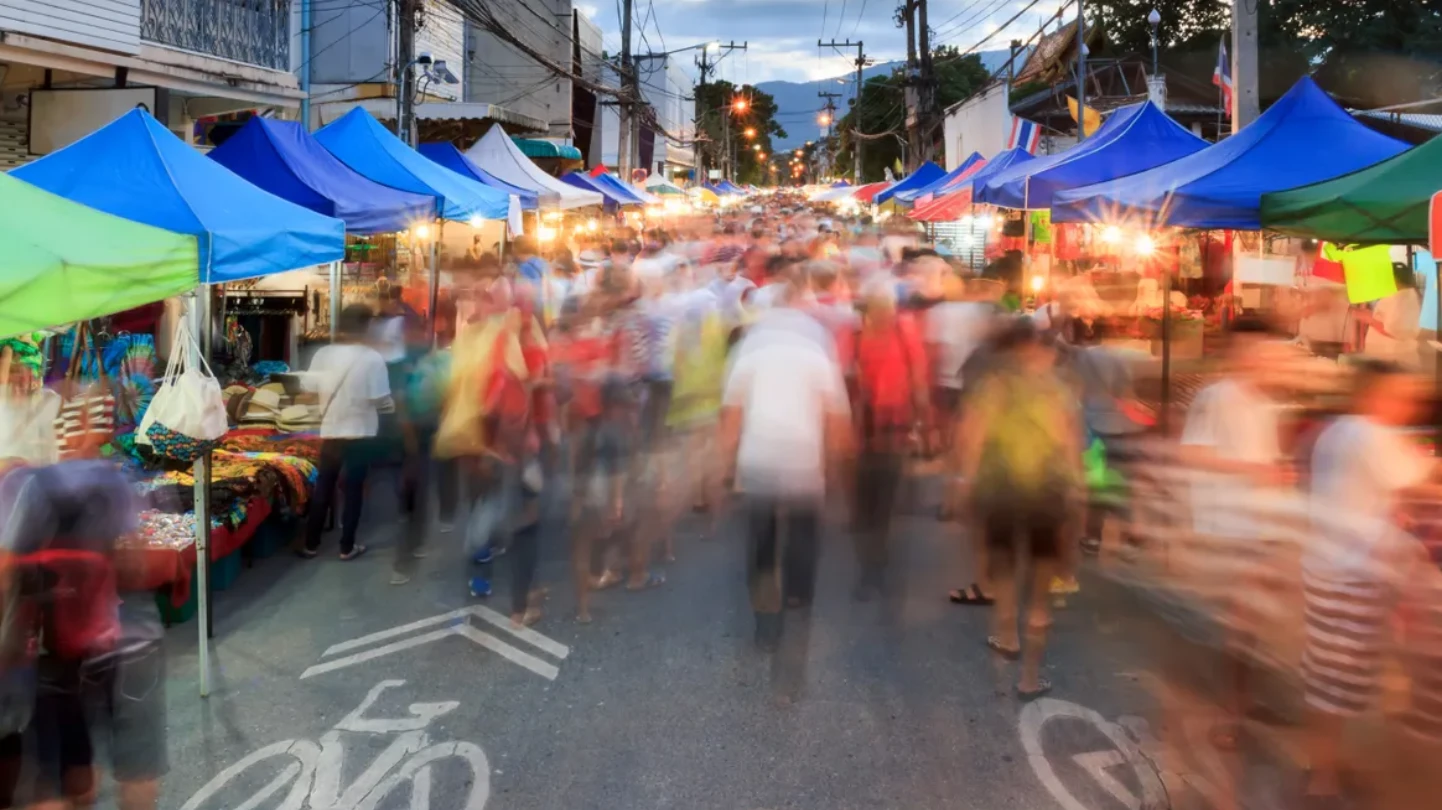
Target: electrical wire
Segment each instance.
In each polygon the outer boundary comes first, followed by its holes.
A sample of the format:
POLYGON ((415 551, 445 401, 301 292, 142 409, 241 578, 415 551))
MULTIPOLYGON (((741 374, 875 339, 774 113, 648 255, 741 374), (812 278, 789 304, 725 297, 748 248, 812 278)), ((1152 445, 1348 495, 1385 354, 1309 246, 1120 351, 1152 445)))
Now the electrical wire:
MULTIPOLYGON (((999 27, 981 40, 966 50, 939 60, 943 62, 955 61, 977 52, 980 47, 999 34, 1034 7, 1039 4, 1042 0, 1031 0, 1029 3, 999 27)), ((1059 18, 1063 9, 1059 9, 1053 19, 1059 18)))

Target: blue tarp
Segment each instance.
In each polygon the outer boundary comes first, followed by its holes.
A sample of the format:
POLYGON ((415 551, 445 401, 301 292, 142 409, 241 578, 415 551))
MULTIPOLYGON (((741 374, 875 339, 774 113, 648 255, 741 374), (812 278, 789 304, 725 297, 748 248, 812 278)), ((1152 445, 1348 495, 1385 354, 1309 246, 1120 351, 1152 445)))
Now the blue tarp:
POLYGON ((946 189, 947 184, 955 181, 968 171, 978 162, 985 159, 978 153, 974 152, 956 169, 947 173, 935 181, 919 188, 905 190, 893 195, 899 202, 910 204, 914 202, 919 198, 928 194, 936 194, 946 189))
POLYGON ((405 230, 418 220, 430 220, 434 215, 436 198, 405 192, 380 185, 358 174, 328 152, 307 133, 300 123, 255 117, 210 153, 209 157, 265 191, 321 214, 341 219, 350 233, 371 234, 405 230))
POLYGON ((345 223, 293 204, 257 188, 182 141, 144 110, 135 109, 68 147, 11 171, 13 176, 58 195, 119 217, 199 238, 201 283, 234 281, 337 261, 344 256, 345 223))
POLYGON ((1058 193, 1052 215, 1055 221, 1098 221, 1124 218, 1159 225, 1201 228, 1259 230, 1260 195, 1322 181, 1369 166, 1406 150, 1406 144, 1380 134, 1353 119, 1311 80, 1305 77, 1255 121, 1231 137, 1187 157, 1129 177, 1058 193))
POLYGON ((908 177, 877 194, 872 203, 879 206, 900 192, 924 187, 939 179, 946 174, 945 170, 931 161, 927 161, 920 166, 908 177))
POLYGON ((605 173, 590 177, 593 183, 606 187, 635 201, 636 204, 648 204, 648 199, 626 185, 613 175, 605 173))
POLYGON ((530 210, 537 208, 539 198, 536 190, 523 188, 504 181, 487 172, 467 157, 450 142, 421 143, 417 149, 422 155, 444 167, 463 176, 467 176, 487 186, 519 198, 523 209, 530 210))
POLYGON ((509 208, 509 195, 442 167, 404 144, 363 109, 358 107, 317 132, 314 139, 348 166, 377 183, 415 193, 436 197, 440 202, 439 215, 446 219, 466 221, 476 217, 493 220, 506 219, 509 208))
POLYGON ((844 180, 841 180, 834 183, 829 187, 834 188, 845 188, 850 186, 851 184, 844 180))
POLYGON ((603 185, 585 173, 577 171, 572 171, 561 177, 561 181, 578 188, 599 193, 604 197, 607 206, 616 205, 640 205, 639 199, 603 185))
POLYGON ((1037 159, 1034 155, 1019 147, 1014 147, 1001 152, 989 160, 986 165, 979 170, 963 184, 955 188, 949 189, 948 192, 954 192, 969 185, 975 196, 975 191, 990 180, 1009 170, 1013 167, 1037 159))
POLYGON ((1014 209, 1048 209, 1057 192, 1135 174, 1201 151, 1208 144, 1183 128, 1152 103, 1148 101, 1121 108, 1112 113, 1098 130, 1079 144, 1061 153, 1042 157, 994 177, 983 185, 974 185, 975 200, 1014 209))

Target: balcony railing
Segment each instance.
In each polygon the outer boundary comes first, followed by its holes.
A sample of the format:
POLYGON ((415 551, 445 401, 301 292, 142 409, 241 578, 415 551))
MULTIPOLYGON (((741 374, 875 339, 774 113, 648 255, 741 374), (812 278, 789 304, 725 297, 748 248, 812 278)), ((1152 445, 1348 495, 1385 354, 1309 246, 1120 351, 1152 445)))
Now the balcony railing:
POLYGON ((278 70, 290 70, 290 44, 291 0, 141 0, 141 39, 203 54, 278 70))

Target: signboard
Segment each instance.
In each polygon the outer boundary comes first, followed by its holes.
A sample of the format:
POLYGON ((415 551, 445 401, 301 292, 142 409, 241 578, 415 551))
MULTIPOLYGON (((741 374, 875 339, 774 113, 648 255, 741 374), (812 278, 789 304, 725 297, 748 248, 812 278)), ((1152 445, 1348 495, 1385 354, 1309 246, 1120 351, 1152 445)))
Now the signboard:
POLYGON ((1435 256, 1442 256, 1442 191, 1439 191, 1431 200, 1429 223, 1429 233, 1430 237, 1429 250, 1435 256))

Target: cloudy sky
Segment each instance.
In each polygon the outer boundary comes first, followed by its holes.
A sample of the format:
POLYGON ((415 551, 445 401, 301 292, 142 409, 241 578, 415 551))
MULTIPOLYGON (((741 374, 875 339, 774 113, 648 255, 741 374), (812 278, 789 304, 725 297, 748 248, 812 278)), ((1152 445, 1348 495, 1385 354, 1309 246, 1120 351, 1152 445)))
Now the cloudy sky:
MULTIPOLYGON (((645 20, 645 40, 633 33, 633 49, 665 51, 714 40, 748 42, 748 50, 732 52, 717 71, 720 79, 754 83, 776 79, 808 81, 850 72, 853 57, 818 51, 816 40, 864 41, 867 56, 882 62, 905 57, 904 32, 894 24, 896 0, 663 0, 652 5, 646 0, 635 0, 639 19, 645 20)), ((967 48, 976 44, 1028 5, 1025 0, 931 0, 930 23, 940 43, 967 48)), ((981 50, 1004 49, 1009 38, 1027 38, 1056 11, 1061 0, 1041 0, 1007 28, 982 45, 981 50)), ((576 6, 603 29, 607 51, 619 51, 619 4, 608 5, 602 0, 587 0, 576 6)))

